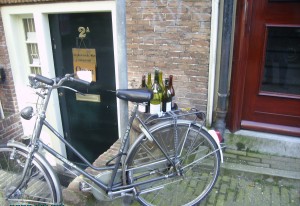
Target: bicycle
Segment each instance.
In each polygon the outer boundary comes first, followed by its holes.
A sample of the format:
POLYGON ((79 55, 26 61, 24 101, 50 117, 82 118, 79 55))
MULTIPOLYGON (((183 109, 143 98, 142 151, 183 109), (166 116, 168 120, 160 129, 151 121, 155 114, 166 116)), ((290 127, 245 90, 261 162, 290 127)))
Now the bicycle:
POLYGON ((70 73, 61 78, 50 79, 41 75, 29 75, 30 87, 38 90, 37 94, 42 103, 36 113, 32 106, 24 108, 21 112, 21 117, 28 120, 36 115, 36 122, 32 136, 28 145, 12 140, 6 144, 0 146, 0 175, 1 181, 0 205, 31 204, 61 204, 63 201, 61 187, 55 171, 40 151, 46 151, 62 162, 65 168, 72 169, 85 178, 80 187, 82 191, 88 190, 92 192, 97 199, 104 200, 127 196, 133 196, 141 205, 197 205, 210 192, 216 181, 219 174, 220 164, 223 160, 222 148, 216 132, 207 130, 204 126, 205 114, 194 109, 187 112, 179 110, 157 115, 151 115, 145 118, 138 111, 138 106, 152 98, 152 92, 148 90, 134 89, 120 89, 116 91, 116 97, 134 103, 129 119, 127 128, 121 140, 121 145, 116 156, 101 167, 96 167, 89 162, 46 121, 46 112, 52 90, 60 88, 68 89, 79 92, 75 89, 63 85, 64 82, 70 81, 89 86, 89 82, 76 78, 70 73), (78 156, 89 167, 96 171, 102 171, 99 176, 90 174, 65 158, 39 139, 43 126, 47 127, 54 135, 78 156), (141 133, 127 150, 129 135, 134 119, 137 119, 141 133))

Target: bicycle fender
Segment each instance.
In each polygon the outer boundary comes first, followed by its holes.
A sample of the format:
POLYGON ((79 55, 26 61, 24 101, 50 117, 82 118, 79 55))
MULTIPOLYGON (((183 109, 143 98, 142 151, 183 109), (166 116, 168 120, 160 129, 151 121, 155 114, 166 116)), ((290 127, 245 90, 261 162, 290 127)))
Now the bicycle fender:
POLYGON ((215 131, 213 130, 208 130, 205 128, 206 131, 211 135, 218 147, 219 153, 220 151, 221 163, 223 163, 223 153, 220 143, 219 139, 215 131))
MULTIPOLYGON (((34 152, 34 156, 38 161, 42 162, 41 163, 45 168, 51 177, 52 180, 56 190, 56 193, 58 197, 62 197, 62 193, 60 189, 60 187, 61 187, 57 176, 52 167, 45 158, 40 153, 36 152, 35 154, 34 152)), ((9 141, 7 144, 7 146, 14 147, 18 148, 24 151, 28 151, 28 148, 23 144, 19 142, 9 141)), ((62 201, 62 199, 59 200, 62 201)))
MULTIPOLYGON (((205 127, 200 125, 197 123, 193 123, 193 125, 198 127, 204 130, 212 137, 216 144, 218 148, 217 150, 218 150, 220 154, 221 162, 221 163, 225 162, 223 160, 223 154, 222 147, 221 147, 219 139, 215 131, 213 130, 209 130, 205 127)), ((170 124, 171 121, 168 121, 164 122, 158 123, 154 125, 150 128, 149 129, 150 132, 157 128, 161 127, 165 125, 170 124)), ((176 120, 179 122, 188 123, 192 123, 188 120, 176 120)), ((142 133, 136 138, 139 139, 144 135, 146 134, 142 133)), ((128 152, 128 155, 134 147, 134 145, 132 145, 128 152)))

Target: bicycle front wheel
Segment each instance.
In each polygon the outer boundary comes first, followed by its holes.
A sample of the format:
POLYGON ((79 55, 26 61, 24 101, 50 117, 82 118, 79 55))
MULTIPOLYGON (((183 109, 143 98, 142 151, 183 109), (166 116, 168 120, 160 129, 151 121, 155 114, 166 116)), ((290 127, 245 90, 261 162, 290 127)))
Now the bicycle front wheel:
POLYGON ((166 152, 171 160, 174 161, 176 150, 178 159, 175 170, 170 162, 166 158, 156 144, 143 135, 139 137, 130 150, 127 158, 125 162, 125 168, 124 173, 127 177, 126 184, 137 184, 135 188, 137 193, 137 200, 144 205, 150 205, 163 206, 196 205, 209 193, 216 181, 219 173, 220 163, 220 153, 215 142, 208 132, 199 126, 185 120, 178 120, 177 125, 177 133, 178 139, 177 148, 174 150, 174 136, 175 132, 173 122, 169 122, 156 126, 150 130, 153 135, 160 145, 166 152))
POLYGON ((0 205, 37 205, 42 204, 49 205, 57 203, 58 199, 57 195, 55 191, 55 187, 48 172, 41 163, 34 157, 30 166, 29 177, 26 182, 22 187, 17 189, 13 194, 11 194, 16 188, 19 184, 21 180, 22 174, 27 156, 28 152, 19 148, 10 147, 6 145, 0 145, 0 205))

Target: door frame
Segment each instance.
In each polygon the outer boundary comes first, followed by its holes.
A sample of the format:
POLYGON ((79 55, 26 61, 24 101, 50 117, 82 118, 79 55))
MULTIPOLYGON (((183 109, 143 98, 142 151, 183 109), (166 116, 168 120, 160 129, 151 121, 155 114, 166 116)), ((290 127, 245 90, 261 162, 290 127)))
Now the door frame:
POLYGON ((236 10, 236 17, 234 37, 233 55, 232 62, 232 70, 230 91, 229 104, 227 119, 227 124, 230 131, 233 132, 240 130, 241 126, 243 99, 243 93, 245 85, 246 69, 247 68, 243 66, 248 63, 247 62, 248 47, 249 33, 249 15, 252 11, 252 8, 248 1, 252 0, 244 0, 240 1, 237 1, 236 10))
POLYGON ((264 132, 270 132, 294 136, 300 136, 300 128, 293 127, 280 125, 276 125, 265 123, 257 123, 255 122, 242 120, 242 116, 244 97, 244 92, 246 80, 246 69, 248 52, 249 46, 249 42, 251 21, 251 17, 253 13, 253 0, 242 0, 237 2, 236 19, 236 23, 234 39, 233 57, 232 64, 232 71, 230 93, 228 113, 227 120, 227 124, 230 131, 234 132, 241 129, 242 126, 250 130, 256 130, 264 132))
MULTIPOLYGON (((29 14, 33 16, 36 28, 38 48, 40 52, 40 59, 42 74, 51 77, 55 77, 55 73, 49 25, 48 14, 70 13, 107 12, 107 11, 111 12, 112 18, 113 35, 115 63, 115 71, 116 89, 127 87, 128 83, 127 76, 122 78, 122 74, 127 74, 127 67, 118 68, 120 59, 125 57, 120 57, 117 53, 118 49, 116 11, 116 1, 88 1, 86 2, 54 3, 27 5, 5 6, 1 7, 1 11, 7 46, 14 82, 19 109, 22 109, 24 105, 22 104, 24 97, 24 88, 28 83, 28 72, 24 68, 24 55, 20 51, 19 44, 22 38, 22 31, 15 25, 21 25, 21 21, 20 16, 29 14)), ((50 101, 47 119, 62 135, 63 133, 62 124, 58 98, 55 90, 50 101)), ((125 119, 127 112, 127 102, 117 99, 117 107, 119 134, 119 139, 121 136, 120 132, 124 130, 124 124, 120 123, 125 119)), ((56 141, 50 137, 51 140, 50 145, 63 155, 66 156, 65 146, 56 141)), ((125 36, 120 38, 127 38, 125 36)))

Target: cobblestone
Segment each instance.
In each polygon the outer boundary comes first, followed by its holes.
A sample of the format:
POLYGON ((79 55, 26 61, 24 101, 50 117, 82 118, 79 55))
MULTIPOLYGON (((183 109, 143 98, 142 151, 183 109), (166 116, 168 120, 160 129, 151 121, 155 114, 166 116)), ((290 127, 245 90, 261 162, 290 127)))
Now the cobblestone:
MULTIPOLYGON (((250 152, 242 151, 226 150, 224 154, 225 159, 218 179, 214 187, 204 200, 201 201, 201 206, 266 206, 300 206, 300 175, 299 159, 295 158, 280 157, 250 152)), ((89 203, 85 205, 94 206, 137 206, 141 204, 131 198, 129 202, 127 196, 126 200, 122 198, 107 202, 96 201, 90 194, 87 201, 81 200, 79 201, 89 203)), ((68 204, 67 202, 66 206, 72 206, 77 204, 68 204)), ((106 158, 100 158, 102 163, 106 158)), ((177 196, 173 199, 176 201, 177 196)), ((111 156, 106 153, 106 156, 111 156)), ((195 189, 193 188, 185 188, 188 189, 195 189)))
MULTIPOLYGON (((300 180, 291 179, 258 174, 253 174, 245 172, 240 172, 232 170, 223 169, 221 172, 217 182, 212 190, 206 198, 202 201, 200 205, 207 206, 255 206, 259 205, 282 206, 299 206, 300 202, 300 180)), ((125 205, 132 206, 139 205, 139 203, 134 200, 128 204, 129 203, 123 203, 123 199, 117 199, 110 202, 105 202, 95 201, 93 204, 89 203, 89 205, 100 206, 116 206, 125 205)))

